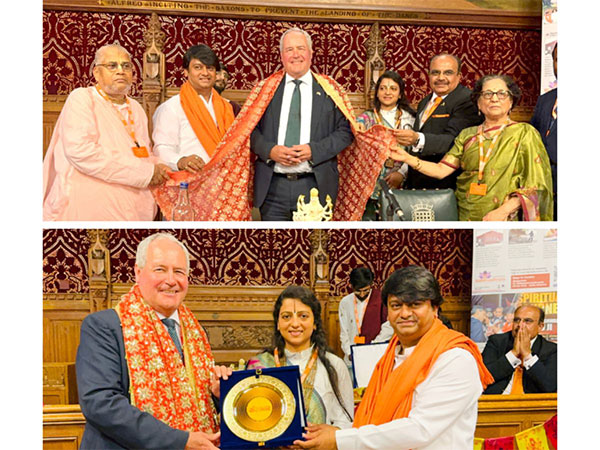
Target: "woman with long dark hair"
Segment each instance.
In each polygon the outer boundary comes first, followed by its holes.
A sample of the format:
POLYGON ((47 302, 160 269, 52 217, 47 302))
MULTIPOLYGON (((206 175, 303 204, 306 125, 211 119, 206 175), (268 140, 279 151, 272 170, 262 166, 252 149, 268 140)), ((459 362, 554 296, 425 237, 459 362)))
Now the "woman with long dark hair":
MULTIPOLYGON (((365 131, 377 124, 393 129, 413 129, 416 113, 409 103, 405 93, 405 83, 400 75, 394 71, 386 71, 377 79, 373 103, 374 108, 366 111, 357 117, 357 121, 360 127, 365 131)), ((390 187, 399 188, 404 178, 399 170, 401 165, 390 158, 385 163, 380 174, 380 178, 384 178, 390 187)), ((362 220, 373 218, 373 209, 377 209, 377 204, 380 194, 380 188, 378 183, 366 207, 366 213, 362 220)))
POLYGON ((321 306, 314 294, 309 289, 299 286, 288 286, 279 296, 275 303, 273 314, 275 329, 273 340, 273 346, 249 361, 247 367, 249 369, 295 365, 299 366, 308 421, 315 424, 326 423, 342 428, 351 427, 353 415, 353 391, 348 371, 343 361, 329 350, 321 318, 321 306))

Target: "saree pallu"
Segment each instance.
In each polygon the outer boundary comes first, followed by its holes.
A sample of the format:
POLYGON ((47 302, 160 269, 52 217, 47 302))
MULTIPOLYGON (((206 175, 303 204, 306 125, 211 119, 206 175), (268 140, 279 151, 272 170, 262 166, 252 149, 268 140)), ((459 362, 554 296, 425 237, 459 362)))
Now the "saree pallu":
MULTIPOLYGON (((509 220, 519 220, 519 214, 522 220, 531 221, 538 220, 549 221, 553 219, 552 177, 549 160, 539 134, 531 125, 524 123, 513 123, 504 130, 497 142, 483 173, 483 183, 487 184, 487 193, 483 196, 469 194, 470 183, 477 183, 479 159, 479 147, 477 135, 478 127, 465 128, 456 139, 454 145, 441 161, 455 169, 460 168, 464 171, 457 178, 456 196, 459 212, 459 221, 481 221, 486 214, 502 205, 505 201, 514 196, 519 198, 521 206, 519 213, 511 216, 509 220)), ((491 144, 491 139, 485 139, 483 145, 485 153, 491 144)))
MULTIPOLYGON (((250 93, 240 112, 216 149, 213 157, 197 175, 182 171, 172 173, 171 180, 151 190, 165 217, 170 218, 178 196, 180 181, 189 182, 189 195, 196 221, 240 221, 251 220, 253 189, 254 155, 250 148, 250 135, 272 99, 284 75, 282 70, 259 82, 250 93)), ((377 178, 395 140, 392 131, 381 125, 375 125, 366 132, 359 132, 350 101, 336 81, 324 75, 313 74, 316 80, 348 120, 356 140, 338 155, 339 182, 338 195, 334 209, 333 220, 361 220, 367 201, 374 189, 377 178)))

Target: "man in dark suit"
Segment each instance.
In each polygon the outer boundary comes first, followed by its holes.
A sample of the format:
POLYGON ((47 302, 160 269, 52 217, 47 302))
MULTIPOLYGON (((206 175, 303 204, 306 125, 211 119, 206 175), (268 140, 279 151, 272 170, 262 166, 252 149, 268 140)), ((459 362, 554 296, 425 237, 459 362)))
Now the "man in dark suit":
POLYGON ((487 340, 486 329, 487 331, 487 324, 489 321, 486 312, 484 308, 477 305, 473 307, 471 318, 470 327, 470 336, 473 341, 479 343, 485 343, 487 340))
MULTIPOLYGON (((464 128, 480 124, 484 118, 478 115, 477 108, 470 98, 471 90, 459 83, 460 79, 461 60, 453 55, 443 53, 433 57, 430 61, 429 70, 429 83, 433 92, 422 100, 418 105, 417 114, 413 130, 396 130, 395 133, 399 144, 407 147, 412 146, 412 154, 417 155, 420 159, 437 163, 452 146, 455 138, 464 128)), ((408 174, 404 169, 400 170, 406 178, 404 188, 450 188, 455 189, 457 173, 440 180, 429 177, 405 165, 408 169, 408 174)))
POLYGON ((80 449, 114 449, 133 448, 156 449, 214 449, 219 436, 211 395, 219 396, 218 377, 228 378, 232 371, 222 366, 211 368, 214 363, 204 331, 194 318, 193 313, 182 304, 188 285, 189 255, 184 245, 168 233, 158 233, 147 238, 138 245, 135 269, 136 284, 114 309, 100 311, 85 317, 81 327, 81 336, 76 361, 79 400, 86 422, 80 449), (187 369, 195 373, 194 379, 190 378, 187 369))
MULTIPOLYGON (((554 220, 557 220, 557 87, 540 96, 536 105, 533 116, 531 120, 531 125, 537 129, 541 136, 549 157, 552 172, 554 203, 554 220)), ((554 73, 557 78, 557 43, 552 52, 554 73)))
POLYGON ((262 220, 291 220, 299 195, 310 198, 310 188, 318 188, 320 201, 323 205, 328 194, 335 203, 338 187, 337 154, 351 144, 354 138, 347 120, 311 73, 312 47, 310 36, 299 28, 291 28, 282 35, 280 43, 281 62, 286 73, 262 117, 251 136, 251 149, 257 155, 254 179, 254 206, 260 209, 262 220))
POLYGON ((491 335, 483 351, 483 359, 486 366, 496 380, 483 393, 488 394, 509 394, 513 391, 516 369, 522 370, 523 393, 544 393, 557 392, 557 344, 548 341, 538 334, 543 325, 545 315, 542 309, 534 306, 522 305, 515 310, 512 331, 506 333, 491 335))

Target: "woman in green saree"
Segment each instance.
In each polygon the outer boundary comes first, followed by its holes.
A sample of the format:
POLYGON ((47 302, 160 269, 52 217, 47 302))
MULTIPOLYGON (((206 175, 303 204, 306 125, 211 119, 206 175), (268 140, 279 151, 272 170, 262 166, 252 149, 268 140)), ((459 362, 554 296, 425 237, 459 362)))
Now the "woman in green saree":
POLYGON ((353 413, 353 391, 348 370, 342 359, 328 351, 325 334, 321 318, 321 305, 310 289, 299 286, 288 286, 280 295, 275 303, 273 314, 275 324, 274 341, 273 347, 249 360, 246 368, 251 369, 297 365, 300 371, 304 401, 308 422, 316 424, 326 423, 342 428, 348 428, 352 425, 353 413))
POLYGON ((552 178, 548 156, 539 134, 530 124, 513 122, 508 115, 520 98, 522 91, 508 75, 485 75, 478 80, 472 94, 472 98, 485 118, 483 125, 464 129, 456 139, 454 145, 439 163, 423 161, 400 148, 393 149, 391 156, 395 160, 405 162, 414 169, 426 175, 440 179, 449 175, 460 168, 463 172, 458 176, 456 194, 459 212, 459 220, 490 221, 523 220, 553 220, 552 178))

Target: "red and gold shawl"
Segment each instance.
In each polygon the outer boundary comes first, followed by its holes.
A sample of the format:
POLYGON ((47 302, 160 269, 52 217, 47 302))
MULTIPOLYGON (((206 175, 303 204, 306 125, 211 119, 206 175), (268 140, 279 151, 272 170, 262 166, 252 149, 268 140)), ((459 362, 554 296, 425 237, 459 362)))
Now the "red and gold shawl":
POLYGON ((141 410, 149 413, 173 428, 188 431, 216 432, 218 428, 210 391, 210 373, 214 361, 206 334, 188 308, 181 305, 178 310, 183 340, 183 348, 186 364, 184 365, 173 341, 153 309, 143 300, 138 286, 134 285, 130 291, 123 296, 115 308, 121 322, 130 381, 130 395, 131 403, 141 410))
POLYGON ((395 362, 395 349, 399 339, 395 335, 390 342, 384 355, 377 364, 355 416, 353 424, 355 428, 368 424, 380 425, 395 419, 408 417, 412 406, 412 399, 415 388, 426 379, 433 365, 441 354, 453 348, 462 348, 470 352, 476 360, 483 389, 495 380, 486 368, 476 344, 463 334, 447 328, 439 319, 435 319, 434 323, 430 329, 421 339, 410 356, 398 367, 393 370, 395 362))
MULTIPOLYGON (((178 196, 178 186, 181 181, 188 181, 190 200, 194 209, 196 221, 232 221, 251 220, 253 188, 253 157, 250 147, 250 136, 269 104, 285 73, 280 71, 258 83, 250 93, 242 109, 217 147, 214 156, 198 175, 183 171, 174 173, 167 183, 151 190, 165 217, 169 217, 178 196)), ((377 177, 389 152, 389 148, 395 141, 392 131, 381 125, 374 126, 365 132, 359 131, 352 106, 347 96, 336 81, 324 75, 313 74, 326 93, 349 121, 355 137, 355 141, 338 155, 338 165, 340 177, 338 195, 334 210, 333 220, 360 220, 367 201, 373 191, 377 177)))

